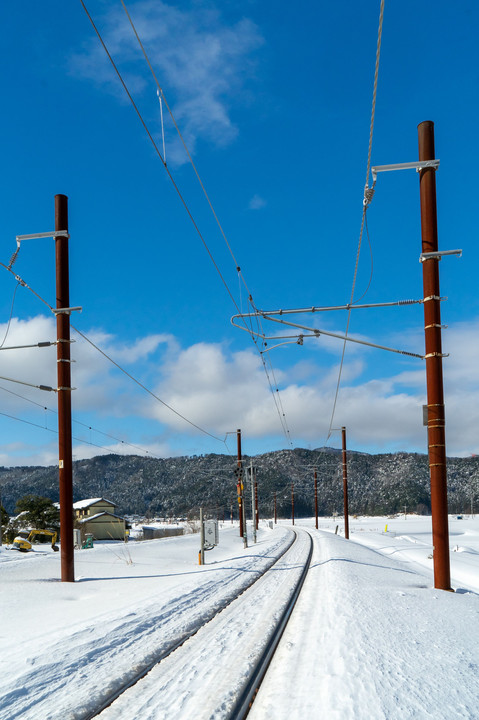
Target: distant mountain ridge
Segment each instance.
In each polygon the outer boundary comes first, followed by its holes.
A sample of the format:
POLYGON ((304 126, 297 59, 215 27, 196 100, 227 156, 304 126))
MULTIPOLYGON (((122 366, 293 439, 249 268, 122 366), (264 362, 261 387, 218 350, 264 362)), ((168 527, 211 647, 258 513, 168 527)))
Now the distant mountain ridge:
MULTIPOLYGON (((203 456, 187 456, 159 459, 136 456, 107 455, 74 462, 73 469, 74 501, 102 496, 116 503, 118 513, 130 515, 176 517, 198 512, 198 507, 230 517, 231 507, 237 516, 236 457, 210 454, 203 456)), ((317 467, 319 514, 328 515, 343 511, 342 462, 341 451, 330 448, 311 450, 297 448, 293 450, 283 450, 243 458, 244 467, 249 467, 251 462, 257 469, 259 511, 261 517, 272 517, 274 492, 276 494, 278 516, 291 517, 291 484, 294 483, 295 517, 314 514, 314 496, 313 473, 317 467)), ((431 506, 427 455, 400 452, 392 454, 369 455, 365 453, 348 451, 348 486, 350 514, 388 514, 399 512, 428 511, 431 506)), ((58 501, 58 470, 56 466, 0 468, 3 504, 9 513, 13 513, 17 499, 29 493, 42 495, 58 501)), ((479 494, 479 457, 448 458, 448 492, 450 513, 467 512, 479 494)), ((249 511, 251 504, 248 487, 246 505, 249 511)))

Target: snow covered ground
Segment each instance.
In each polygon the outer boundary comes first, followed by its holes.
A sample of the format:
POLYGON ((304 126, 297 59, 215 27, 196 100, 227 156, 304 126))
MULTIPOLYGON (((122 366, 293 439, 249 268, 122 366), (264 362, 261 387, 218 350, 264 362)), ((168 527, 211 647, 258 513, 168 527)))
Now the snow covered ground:
MULTIPOLYGON (((411 517, 350 519, 350 541, 334 533, 338 520, 321 518, 316 532, 313 520, 296 520, 296 527, 310 529, 314 538, 313 563, 302 593, 250 716, 255 720, 286 718, 291 719, 479 718, 479 519, 450 519, 451 575, 455 594, 433 589, 432 570, 431 519, 411 517)), ((290 540, 290 525, 284 522, 272 529, 262 524, 256 545, 244 549, 236 527, 226 524, 220 530, 220 545, 206 554, 206 566, 198 566, 198 535, 139 542, 97 544, 93 550, 75 551, 75 583, 60 583, 60 554, 43 548, 27 555, 4 549, 0 551, 0 716, 1 720, 79 720, 99 706, 104 697, 184 637, 189 630, 229 602, 277 556, 290 540)), ((227 675, 225 657, 229 650, 235 663, 240 630, 229 621, 212 623, 155 669, 154 675, 139 681, 119 703, 103 711, 101 718, 197 719, 210 717, 201 701, 206 685, 212 692, 227 675), (190 646, 193 660, 188 666, 178 660, 190 646)), ((260 602, 250 589, 242 597, 240 617, 252 617, 260 602)), ((293 561, 277 575, 295 570, 293 561)), ((219 704, 213 717, 226 717, 219 704)))

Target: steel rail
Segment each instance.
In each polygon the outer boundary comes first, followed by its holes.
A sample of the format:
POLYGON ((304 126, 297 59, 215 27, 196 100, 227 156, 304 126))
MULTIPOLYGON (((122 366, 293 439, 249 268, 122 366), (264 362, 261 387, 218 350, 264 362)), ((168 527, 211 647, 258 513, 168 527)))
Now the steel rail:
MULTIPOLYGON (((257 661, 250 675, 249 679, 243 689, 234 707, 227 716, 227 720, 243 720, 247 717, 265 675, 298 599, 310 566, 313 550, 313 542, 311 534, 308 532, 310 540, 310 547, 307 559, 300 576, 292 593, 290 599, 272 633, 261 655, 257 661)), ((293 531, 297 537, 297 532, 293 531)))
MULTIPOLYGON (((173 642, 155 658, 140 669, 122 685, 113 692, 106 698, 102 702, 95 710, 84 715, 80 720, 92 720, 100 715, 106 708, 110 706, 122 695, 139 681, 148 675, 155 667, 196 634, 232 603, 237 599, 238 595, 224 602, 220 607, 215 609, 204 621, 202 624, 189 631, 179 639, 173 642)), ((282 551, 279 556, 272 561, 258 576, 254 578, 241 590, 240 595, 248 590, 265 575, 268 571, 276 565, 291 548, 297 539, 297 533, 293 530, 291 540, 282 551)))

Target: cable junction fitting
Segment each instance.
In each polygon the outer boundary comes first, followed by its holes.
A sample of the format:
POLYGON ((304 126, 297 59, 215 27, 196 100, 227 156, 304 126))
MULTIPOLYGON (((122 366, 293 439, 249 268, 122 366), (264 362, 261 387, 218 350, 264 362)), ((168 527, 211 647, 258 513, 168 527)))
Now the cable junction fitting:
MULTIPOLYGON (((47 238, 52 237, 56 239, 58 237, 65 237, 68 239, 70 236, 67 231, 54 231, 50 232, 19 235, 16 236, 17 249, 12 255, 7 269, 11 270, 17 258, 20 249, 21 241, 26 240, 47 238)), ((27 285, 16 276, 15 277, 23 286, 27 285)))
POLYGON ((27 345, 21 346, 14 346, 0 347, 0 350, 13 350, 33 348, 42 347, 48 347, 56 345, 56 341, 44 341, 46 342, 41 342, 34 344, 27 345))
POLYGON ((448 299, 447 297, 443 297, 434 295, 432 295, 425 298, 424 298, 422 302, 435 301, 444 301, 448 299))

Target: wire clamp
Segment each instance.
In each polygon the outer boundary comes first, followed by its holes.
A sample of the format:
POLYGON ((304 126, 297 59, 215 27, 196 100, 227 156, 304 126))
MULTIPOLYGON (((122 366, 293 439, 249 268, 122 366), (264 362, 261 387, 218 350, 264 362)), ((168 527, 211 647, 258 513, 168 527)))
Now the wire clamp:
POLYGON ((423 300, 424 303, 430 301, 442 301, 447 300, 447 297, 443 297, 434 295, 430 295, 432 296, 425 297, 423 300))
POLYGON ((425 355, 424 354, 424 359, 432 358, 434 357, 438 357, 442 358, 449 357, 449 353, 443 354, 444 353, 432 352, 434 353, 429 353, 425 355))
POLYGON ((364 193, 363 206, 367 208, 371 203, 374 195, 375 187, 375 181, 374 181, 372 186, 370 189, 367 184, 364 189, 364 193))

